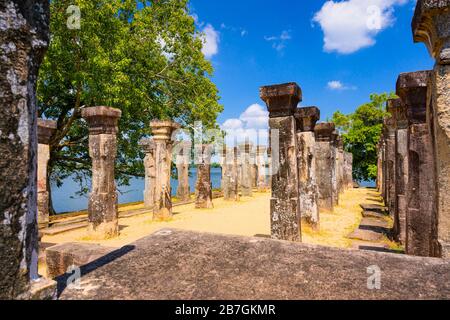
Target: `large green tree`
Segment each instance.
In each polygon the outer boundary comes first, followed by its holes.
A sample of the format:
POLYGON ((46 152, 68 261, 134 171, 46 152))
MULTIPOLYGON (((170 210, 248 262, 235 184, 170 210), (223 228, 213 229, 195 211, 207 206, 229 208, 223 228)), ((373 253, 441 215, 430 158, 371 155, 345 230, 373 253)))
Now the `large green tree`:
POLYGON ((82 107, 105 105, 121 109, 122 115, 119 125, 118 144, 118 155, 116 163, 116 178, 119 185, 128 184, 130 177, 143 175, 142 152, 138 144, 140 138, 150 133, 149 122, 153 119, 172 119, 190 128, 195 121, 202 121, 205 127, 215 127, 217 115, 222 111, 217 89, 210 79, 213 71, 212 65, 202 54, 203 36, 196 28, 194 20, 189 14, 188 0, 159 0, 147 1, 125 0, 51 0, 51 42, 40 71, 38 82, 38 94, 39 116, 57 121, 58 129, 50 144, 49 181, 60 185, 64 179, 71 177, 80 184, 80 194, 87 191, 87 182, 91 172, 91 162, 88 152, 88 133, 86 124, 81 118, 82 107), (76 5, 81 13, 79 29, 76 24, 78 12, 70 5, 76 5))
POLYGON ((353 174, 355 180, 362 181, 372 181, 376 179, 377 175, 377 145, 379 141, 382 130, 384 117, 388 115, 386 111, 386 100, 397 97, 392 93, 384 93, 380 94, 373 94, 369 97, 371 101, 360 106, 352 113, 346 115, 339 111, 334 112, 332 119, 343 138, 345 150, 353 154, 353 174))

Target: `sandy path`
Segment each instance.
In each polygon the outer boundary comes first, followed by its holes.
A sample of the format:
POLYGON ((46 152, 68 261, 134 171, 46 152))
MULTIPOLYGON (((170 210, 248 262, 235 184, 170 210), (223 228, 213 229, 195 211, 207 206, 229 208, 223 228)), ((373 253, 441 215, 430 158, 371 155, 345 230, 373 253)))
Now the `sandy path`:
MULTIPOLYGON (((193 204, 179 206, 174 208, 174 219, 167 222, 154 222, 150 213, 119 220, 120 234, 119 238, 101 241, 92 241, 87 238, 84 229, 76 230, 53 236, 44 236, 42 241, 52 243, 77 242, 91 242, 113 247, 120 247, 146 236, 161 228, 171 228, 246 236, 263 235, 270 235, 269 205, 270 193, 254 193, 253 198, 242 198, 240 202, 226 202, 222 198, 214 200, 214 208, 201 210, 195 209, 193 204)), ((367 199, 374 196, 374 190, 361 188, 348 190, 341 196, 340 205, 332 212, 320 212, 320 231, 313 231, 303 222, 302 231, 303 242, 345 248, 351 247, 352 241, 345 237, 358 226, 361 219, 361 212, 360 203, 367 203, 367 199)))

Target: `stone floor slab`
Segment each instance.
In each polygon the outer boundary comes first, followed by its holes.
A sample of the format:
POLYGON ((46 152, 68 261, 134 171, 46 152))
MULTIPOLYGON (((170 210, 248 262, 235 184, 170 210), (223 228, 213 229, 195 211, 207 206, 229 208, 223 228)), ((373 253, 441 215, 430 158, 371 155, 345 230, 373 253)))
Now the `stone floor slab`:
POLYGON ((105 256, 87 265, 82 268, 81 289, 64 288, 65 276, 58 277, 60 298, 67 299, 257 299, 450 299, 450 260, 445 260, 375 252, 331 248, 259 238, 222 235, 165 229, 161 230, 130 245, 105 256), (375 265, 381 269, 381 290, 367 289, 368 267, 375 265))

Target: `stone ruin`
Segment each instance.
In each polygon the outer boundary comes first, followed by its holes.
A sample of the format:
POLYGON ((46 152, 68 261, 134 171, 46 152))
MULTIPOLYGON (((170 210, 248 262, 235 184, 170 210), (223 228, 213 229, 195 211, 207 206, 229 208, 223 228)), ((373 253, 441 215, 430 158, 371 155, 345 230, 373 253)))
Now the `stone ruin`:
POLYGON ((378 146, 378 161, 379 167, 377 186, 381 192, 390 212, 394 217, 394 236, 405 245, 405 252, 412 255, 450 258, 450 207, 446 198, 450 190, 450 25, 450 1, 418 0, 412 23, 412 29, 415 42, 424 42, 436 62, 433 70, 404 73, 400 74, 397 81, 397 95, 401 98, 389 101, 387 107, 391 116, 385 120, 384 133, 378 146))
POLYGON ((195 193, 195 208, 204 208, 208 209, 213 208, 212 195, 211 170, 211 158, 213 151, 213 145, 209 144, 205 144, 201 145, 196 145, 197 167, 197 179, 195 193))
POLYGON ((251 197, 253 192, 254 182, 254 174, 255 176, 254 167, 254 162, 252 156, 253 143, 248 142, 239 145, 239 152, 240 174, 240 187, 242 196, 251 197))
POLYGON ((175 152, 176 156, 176 160, 175 162, 177 170, 178 184, 176 196, 182 203, 190 200, 189 170, 191 156, 191 152, 192 144, 190 141, 184 141, 179 143, 178 143, 176 147, 178 152, 175 152))
POLYGON ((0 131, 0 167, 2 168, 0 176, 0 218, 2 222, 0 226, 0 293, 0 299, 13 299, 50 298, 54 296, 55 282, 39 278, 37 270, 38 259, 37 168, 38 135, 37 130, 36 83, 39 68, 49 42, 49 2, 42 0, 27 1, 17 0, 3 0, 0 5, 0 44, 7 44, 0 49, 0 131))
POLYGON ((319 210, 318 197, 319 191, 317 183, 316 162, 316 154, 315 150, 316 144, 314 130, 316 123, 320 118, 320 110, 316 107, 306 107, 302 108, 298 108, 295 113, 295 117, 297 122, 298 163, 299 181, 300 210, 302 218, 306 219, 309 224, 315 229, 319 229, 319 210))
POLYGON ((227 147, 225 146, 222 150, 221 164, 222 166, 222 188, 224 195, 224 200, 229 201, 239 201, 240 196, 239 193, 239 176, 238 151, 238 147, 227 147))
POLYGON ((174 140, 172 139, 172 135, 176 130, 180 128, 180 125, 171 121, 155 120, 150 122, 150 126, 153 134, 153 140, 155 144, 155 161, 156 165, 155 176, 153 215, 153 220, 168 220, 172 218, 172 210, 171 187, 170 181, 171 175, 172 151, 174 140))
POLYGON ((156 145, 152 138, 142 138, 139 143, 142 147, 143 151, 145 155, 143 163, 145 172, 143 197, 144 199, 144 207, 148 209, 153 209, 155 198, 155 186, 156 172, 155 151, 156 145))
POLYGON ((57 124, 56 121, 50 120, 38 119, 38 160, 37 171, 37 187, 38 191, 37 195, 38 215, 38 221, 39 229, 47 227, 49 224, 49 191, 47 177, 47 172, 48 162, 50 158, 50 140, 55 133, 57 128, 57 124))
POLYGON ((261 87, 260 92, 260 97, 266 103, 269 113, 269 126, 271 131, 271 135, 278 134, 278 146, 270 145, 272 154, 272 196, 270 201, 271 223, 271 234, 274 239, 280 239, 294 241, 301 241, 300 209, 299 188, 297 150, 297 138, 296 121, 294 115, 297 105, 302 99, 302 92, 299 86, 294 82, 285 84, 261 87), (278 164, 278 168, 274 170, 274 164, 276 160, 278 164))
POLYGON ((335 152, 333 152, 334 146, 333 147, 332 135, 335 128, 334 123, 318 123, 315 128, 315 132, 316 144, 315 148, 316 158, 316 166, 318 190, 318 204, 320 209, 332 211, 335 203, 333 200, 335 198, 333 184, 333 175, 335 163, 335 152))
POLYGON ((92 183, 88 206, 88 237, 95 239, 105 239, 118 236, 118 196, 115 183, 115 160, 117 152, 117 143, 118 121, 121 115, 121 111, 110 107, 98 106, 82 109, 82 117, 87 121, 89 128, 89 153, 92 160, 92 183))
MULTIPOLYGON (((58 277, 60 299, 115 299, 202 299, 214 297, 224 299, 383 299, 450 298, 449 260, 329 248, 264 239, 171 230, 162 230, 120 249, 101 248, 96 260, 82 259, 82 281, 89 290, 66 289, 67 274, 58 277), (377 264, 383 271, 383 290, 368 290, 366 267, 377 264), (222 277, 197 276, 198 270, 210 270, 213 275, 220 273, 222 277), (126 279, 116 275, 128 271, 126 279), (271 257, 260 264, 262 257, 271 257), (299 270, 311 270, 307 275, 299 270), (303 283, 300 287, 291 283, 303 283), (324 291, 323 283, 329 284, 324 291)), ((390 101, 391 118, 385 120, 384 133, 379 145, 380 168, 378 185, 395 217, 397 237, 405 239, 407 252, 416 255, 450 257, 449 210, 445 197, 450 188, 449 99, 449 13, 450 1, 418 0, 413 26, 415 40, 425 42, 436 62, 435 70, 400 75, 397 88, 401 101, 390 101), (405 131, 407 143, 404 149, 405 131)), ((37 149, 38 145, 35 88, 37 71, 48 40, 48 1, 27 1, 27 6, 16 0, 10 0, 0 5, 0 22, 6 27, 0 30, 0 41, 16 43, 17 51, 2 51, 0 85, 4 93, 0 99, 5 108, 1 108, 0 127, 2 159, 0 215, 3 220, 0 234, 1 246, 7 250, 0 250, 0 299, 54 298, 55 283, 41 278, 37 275, 38 225, 37 149), (13 91, 6 70, 25 80, 19 93, 13 91), (7 21, 19 21, 19 28, 12 27, 7 21)), ((274 239, 301 241, 300 219, 307 215, 305 202, 301 189, 311 194, 314 183, 314 166, 308 160, 316 159, 317 204, 333 208, 343 187, 351 185, 351 156, 343 151, 333 125, 329 123, 305 126, 305 122, 314 123, 318 109, 298 111, 297 105, 302 99, 301 89, 296 83, 261 87, 260 94, 269 109, 271 135, 279 135, 279 145, 269 145, 269 162, 271 166, 271 232, 274 239)), ((117 232, 117 198, 114 180, 117 124, 121 110, 105 107, 83 108, 83 115, 89 126, 90 155, 93 163, 93 183, 89 203, 89 229, 95 237, 109 237, 117 232)), ((171 218, 170 181, 173 142, 170 135, 180 126, 171 121, 152 121, 153 139, 142 142, 146 158, 146 176, 155 180, 153 191, 148 188, 155 219, 171 218)), ((49 251, 50 265, 57 274, 69 256, 80 249, 81 256, 92 249, 87 243, 85 249, 74 244, 64 244, 49 251)), ((38 140, 45 145, 51 135, 48 131, 38 140)), ((206 172, 209 157, 205 158, 200 172, 206 172)), ((200 188, 207 196, 209 192, 205 182, 200 188)), ((50 130, 55 126, 41 122, 41 126, 50 130)), ((204 182, 209 180, 205 174, 197 180, 204 182)), ((232 164, 237 153, 234 148, 232 164)))

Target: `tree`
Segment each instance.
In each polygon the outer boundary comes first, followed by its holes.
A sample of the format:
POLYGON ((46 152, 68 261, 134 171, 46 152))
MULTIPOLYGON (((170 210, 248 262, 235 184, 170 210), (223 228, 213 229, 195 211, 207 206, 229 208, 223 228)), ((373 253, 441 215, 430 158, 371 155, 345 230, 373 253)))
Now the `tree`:
POLYGON ((381 135, 383 124, 383 120, 388 114, 385 107, 387 99, 396 98, 393 93, 383 93, 381 94, 374 94, 370 95, 370 102, 364 104, 358 107, 354 113, 346 115, 338 111, 334 113, 331 121, 335 123, 343 138, 345 150, 353 154, 353 175, 355 180, 362 181, 373 181, 377 176, 377 145, 381 135))
POLYGON ((40 117, 57 120, 58 130, 50 143, 49 180, 60 186, 65 178, 71 177, 80 184, 80 194, 87 192, 89 178, 91 174, 91 162, 88 152, 88 132, 86 124, 81 118, 81 108, 89 106, 104 105, 121 109, 123 113, 119 123, 118 150, 116 165, 116 176, 119 186, 128 184, 131 176, 143 176, 142 152, 137 142, 144 136, 150 134, 149 122, 153 119, 172 119, 188 127, 195 121, 202 121, 205 127, 217 127, 216 118, 223 108, 218 102, 219 98, 217 89, 210 79, 213 69, 211 63, 202 55, 203 35, 196 30, 194 20, 189 14, 188 0, 155 0, 151 1, 123 0, 56 0, 50 2, 51 18, 50 22, 51 38, 48 52, 42 65, 38 81, 38 104, 40 117), (73 13, 71 5, 77 5, 81 13, 79 29, 71 27, 73 13))

